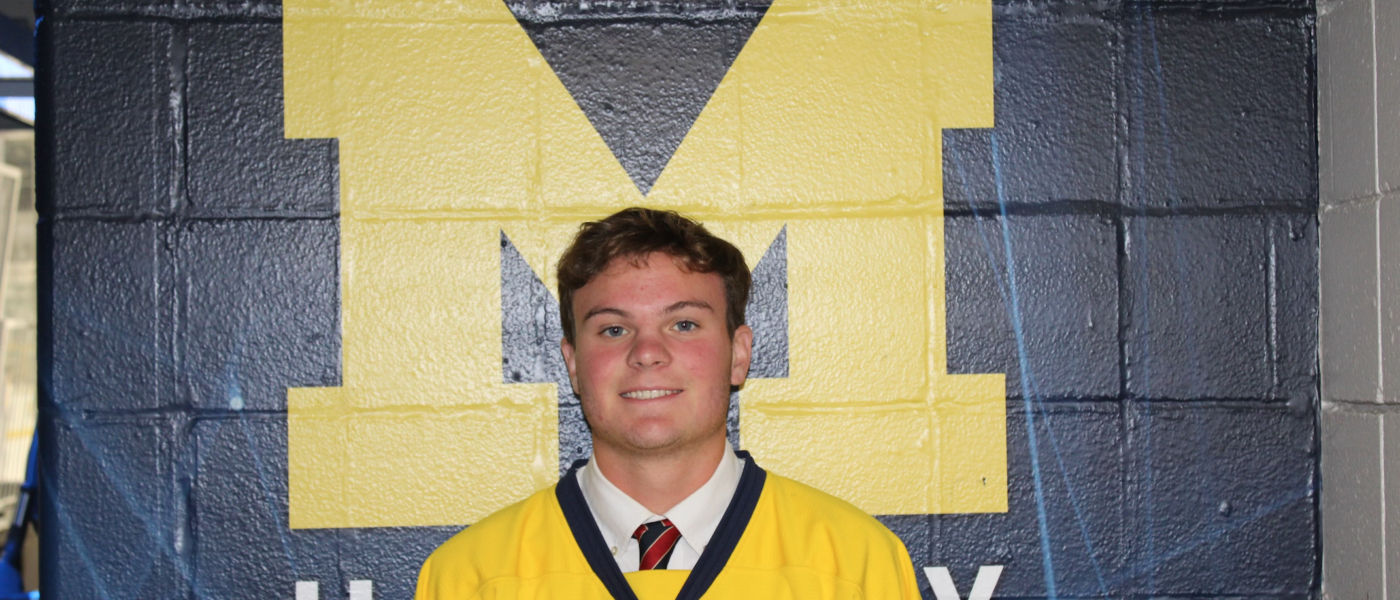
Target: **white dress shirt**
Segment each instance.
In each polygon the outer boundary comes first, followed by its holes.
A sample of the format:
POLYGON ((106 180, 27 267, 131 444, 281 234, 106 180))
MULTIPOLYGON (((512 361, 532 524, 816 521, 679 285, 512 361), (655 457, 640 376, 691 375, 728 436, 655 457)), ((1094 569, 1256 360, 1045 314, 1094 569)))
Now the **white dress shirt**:
POLYGON ((667 566, 667 570, 689 570, 693 568, 718 526, 739 484, 744 466, 727 442, 721 460, 714 473, 704 485, 663 515, 654 514, 609 481, 595 465, 593 457, 577 473, 578 484, 603 537, 623 573, 638 571, 640 562, 639 542, 631 537, 638 527, 648 522, 669 519, 681 534, 667 566))

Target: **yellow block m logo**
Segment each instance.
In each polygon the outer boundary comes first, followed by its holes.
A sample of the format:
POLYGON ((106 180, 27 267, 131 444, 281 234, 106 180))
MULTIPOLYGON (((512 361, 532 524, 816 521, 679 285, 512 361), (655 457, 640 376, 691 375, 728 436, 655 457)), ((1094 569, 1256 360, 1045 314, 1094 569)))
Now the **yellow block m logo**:
MULTIPOLYGON (((392 1, 287 0, 285 9, 286 136, 340 139, 343 386, 288 391, 291 525, 296 528, 467 524, 558 479, 560 458, 578 454, 581 431, 559 431, 564 409, 546 355, 514 349, 549 346, 549 332, 506 331, 514 315, 536 328, 553 303, 553 264, 579 223, 633 204, 680 210, 737 244, 761 274, 782 280, 786 370, 763 372, 739 394, 739 439, 764 467, 836 494, 876 515, 1006 511, 1007 507, 1004 377, 946 374, 941 129, 992 126, 991 4, 986 0, 864 2, 779 0, 759 13, 732 61, 699 114, 648 124, 634 116, 670 96, 642 87, 613 98, 587 78, 616 77, 613 62, 565 73, 563 44, 587 16, 553 14, 543 1, 524 8, 492 0, 464 0, 427 5, 392 1), (538 335, 535 346, 510 343, 518 335, 538 335), (618 130, 632 118, 642 130, 618 130)), ((663 64, 651 75, 661 84, 699 75, 668 72, 663 64)))

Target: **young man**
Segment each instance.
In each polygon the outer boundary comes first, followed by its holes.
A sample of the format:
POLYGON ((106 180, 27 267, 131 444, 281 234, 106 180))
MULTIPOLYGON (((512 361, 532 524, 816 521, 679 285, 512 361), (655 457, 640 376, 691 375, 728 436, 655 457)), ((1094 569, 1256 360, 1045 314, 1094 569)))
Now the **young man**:
POLYGON ((909 557, 901 541, 879 522, 844 501, 761 469, 746 452, 733 452, 725 438, 730 389, 744 384, 749 366, 754 333, 743 323, 751 276, 739 249, 676 213, 633 208, 584 225, 559 263, 559 295, 564 336, 561 346, 574 391, 579 397, 594 442, 592 459, 578 462, 558 483, 467 528, 437 549, 421 567, 417 600, 574 598, 630 600, 759 599, 912 599, 920 597, 909 557))

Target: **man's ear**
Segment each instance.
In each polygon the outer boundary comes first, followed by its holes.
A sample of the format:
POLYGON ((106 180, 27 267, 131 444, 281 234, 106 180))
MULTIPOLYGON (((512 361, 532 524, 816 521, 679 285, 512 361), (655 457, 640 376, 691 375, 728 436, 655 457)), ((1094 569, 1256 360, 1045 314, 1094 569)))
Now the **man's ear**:
POLYGON ((731 386, 741 386, 746 380, 751 364, 752 357, 753 331, 748 325, 742 325, 737 328, 732 336, 731 386))
POLYGON ((580 395, 577 383, 576 372, 575 350, 571 343, 565 338, 561 338, 561 353, 565 362, 569 377, 571 386, 576 396, 580 395))

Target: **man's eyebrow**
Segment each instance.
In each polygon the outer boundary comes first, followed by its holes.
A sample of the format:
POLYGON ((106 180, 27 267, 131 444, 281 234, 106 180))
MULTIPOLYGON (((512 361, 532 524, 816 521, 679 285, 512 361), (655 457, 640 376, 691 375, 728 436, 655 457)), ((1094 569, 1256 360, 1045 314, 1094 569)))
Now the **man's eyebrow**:
POLYGON ((585 322, 597 315, 604 314, 610 314, 625 318, 631 317, 628 313, 620 309, 611 307, 596 307, 587 312, 583 319, 585 322))
POLYGON ((695 308, 707 310, 714 313, 714 309, 707 302, 696 300, 686 300, 684 301, 677 302, 667 307, 663 312, 667 314, 675 312, 685 308, 695 308))

